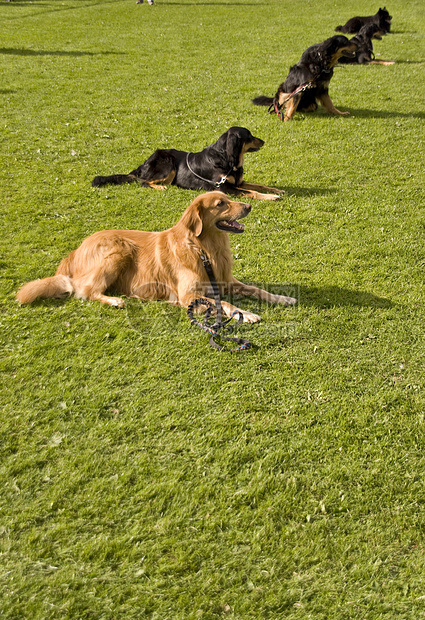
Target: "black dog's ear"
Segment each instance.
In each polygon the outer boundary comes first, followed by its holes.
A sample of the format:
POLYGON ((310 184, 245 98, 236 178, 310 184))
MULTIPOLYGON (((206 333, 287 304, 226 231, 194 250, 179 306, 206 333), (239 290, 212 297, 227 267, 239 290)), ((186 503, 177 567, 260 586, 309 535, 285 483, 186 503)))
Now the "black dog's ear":
POLYGON ((219 137, 215 143, 210 146, 214 146, 217 150, 225 152, 226 148, 227 140, 228 133, 229 135, 229 130, 228 130, 219 137))
POLYGON ((233 168, 237 168, 239 164, 239 159, 243 144, 243 141, 240 136, 239 133, 231 130, 229 130, 226 143, 226 153, 229 164, 231 164, 233 168))

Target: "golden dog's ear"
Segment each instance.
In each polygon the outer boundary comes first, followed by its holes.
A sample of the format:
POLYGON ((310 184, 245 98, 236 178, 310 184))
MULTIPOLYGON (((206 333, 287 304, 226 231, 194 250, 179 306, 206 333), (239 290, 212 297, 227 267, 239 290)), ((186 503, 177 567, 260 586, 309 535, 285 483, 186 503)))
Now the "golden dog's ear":
POLYGON ((186 211, 182 219, 182 223, 185 225, 188 230, 198 237, 201 235, 203 228, 203 221, 201 215, 200 216, 201 205, 197 204, 197 205, 192 204, 186 211))

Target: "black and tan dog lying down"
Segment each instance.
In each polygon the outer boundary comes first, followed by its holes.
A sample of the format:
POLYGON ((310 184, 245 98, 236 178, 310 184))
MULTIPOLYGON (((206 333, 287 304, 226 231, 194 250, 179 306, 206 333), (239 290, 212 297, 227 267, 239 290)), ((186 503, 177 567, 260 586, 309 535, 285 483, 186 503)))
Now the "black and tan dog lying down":
POLYGON ((120 184, 138 182, 141 186, 157 189, 163 189, 167 185, 174 185, 185 189, 210 191, 216 189, 228 194, 266 200, 277 200, 284 191, 279 189, 257 184, 245 183, 244 178, 244 157, 246 153, 258 151, 264 145, 264 141, 259 138, 254 137, 248 129, 240 127, 232 127, 221 135, 217 141, 200 152, 193 153, 172 149, 158 149, 142 164, 128 174, 116 174, 108 176, 96 176, 92 182, 93 187, 97 187, 109 184, 120 184))
POLYGON ((372 39, 381 40, 384 32, 379 25, 373 23, 362 26, 359 32, 351 40, 351 42, 355 42, 357 47, 354 57, 346 57, 344 56, 339 59, 339 64, 372 64, 391 65, 396 63, 393 61, 388 61, 375 58, 372 39))
MULTIPOLYGON (((206 298, 214 307, 210 282, 201 258, 202 253, 207 256, 211 264, 221 295, 252 297, 272 304, 295 305, 296 299, 272 293, 239 281, 232 274, 233 261, 228 233, 243 233, 245 226, 238 221, 248 215, 251 209, 249 204, 232 201, 220 190, 199 195, 187 208, 181 218, 172 228, 159 232, 150 232, 135 230, 105 230, 94 233, 83 241, 79 247, 62 260, 54 276, 28 282, 18 291, 17 298, 21 303, 30 303, 39 298, 62 298, 74 293, 76 297, 96 301, 120 308, 125 306, 124 298, 107 295, 108 289, 127 297, 133 297, 145 300, 164 300, 178 306, 187 307, 199 297, 206 298)), ((239 309, 227 301, 221 301, 224 314, 229 317, 235 312, 241 312, 244 322, 253 323, 261 320, 257 314, 239 309)))
POLYGON ((334 105, 329 95, 329 85, 334 69, 341 57, 346 56, 354 57, 354 53, 357 48, 356 42, 351 41, 343 35, 336 35, 320 43, 309 47, 302 55, 300 60, 296 65, 292 66, 286 79, 279 87, 274 97, 258 96, 252 100, 255 105, 269 106, 269 111, 275 110, 280 118, 283 107, 285 109, 284 116, 284 121, 290 120, 296 111, 311 112, 316 110, 319 102, 329 114, 346 115, 350 112, 341 112, 334 105))

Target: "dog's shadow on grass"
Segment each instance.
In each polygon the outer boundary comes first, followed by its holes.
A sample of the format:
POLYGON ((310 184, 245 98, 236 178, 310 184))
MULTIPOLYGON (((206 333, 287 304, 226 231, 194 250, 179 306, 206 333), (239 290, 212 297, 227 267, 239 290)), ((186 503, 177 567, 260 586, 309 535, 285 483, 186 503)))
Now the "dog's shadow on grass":
MULTIPOLYGON (((404 112, 396 111, 390 111, 367 109, 345 107, 344 110, 349 111, 348 121, 358 118, 412 118, 425 119, 425 112, 421 111, 404 112)), ((325 110, 319 109, 316 113, 310 113, 300 112, 300 114, 295 116, 291 122, 303 122, 307 116, 319 120, 328 119, 332 119, 332 115, 327 114, 325 110)), ((424 64, 419 62, 416 64, 424 64)))
POLYGON ((70 51, 52 50, 54 51, 42 50, 37 50, 18 48, 0 48, 0 54, 8 55, 27 56, 76 56, 74 57, 83 56, 110 55, 124 54, 121 52, 108 51, 94 52, 70 51))
POLYGON ((425 119, 425 112, 420 111, 408 112, 390 111, 386 111, 367 109, 354 109, 350 108, 350 114, 351 118, 412 118, 425 119))
MULTIPOLYGON (((259 2, 222 2, 211 0, 210 2, 206 1, 202 2, 195 2, 191 1, 183 2, 161 2, 162 5, 179 6, 195 5, 208 6, 212 5, 213 6, 217 5, 222 6, 257 6, 259 2)), ((269 2, 263 2, 260 4, 269 4, 269 2)))
POLYGON ((364 291, 350 289, 332 285, 321 287, 309 287, 299 286, 298 303, 302 306, 313 306, 323 308, 340 307, 344 307, 348 306, 360 308, 391 308, 394 304, 389 299, 380 297, 372 293, 364 291))
MULTIPOLYGON (((297 302, 296 306, 305 307, 313 307, 325 309, 335 307, 376 308, 392 308, 394 305, 392 301, 369 292, 344 288, 332 285, 320 287, 313 286, 309 287, 295 284, 285 284, 258 282, 249 282, 254 286, 264 289, 274 294, 282 295, 296 298, 297 302)), ((259 301, 253 301, 253 305, 259 301)))
POLYGON ((287 196, 303 197, 308 196, 323 195, 335 193, 339 190, 335 188, 311 187, 295 187, 286 186, 277 189, 284 189, 286 197, 287 196))

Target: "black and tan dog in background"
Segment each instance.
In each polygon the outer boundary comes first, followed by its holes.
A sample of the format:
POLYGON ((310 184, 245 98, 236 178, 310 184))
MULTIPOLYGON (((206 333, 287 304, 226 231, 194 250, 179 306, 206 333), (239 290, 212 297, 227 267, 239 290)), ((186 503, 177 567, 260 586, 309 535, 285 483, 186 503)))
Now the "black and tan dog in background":
POLYGON ((354 57, 341 57, 338 64, 372 64, 391 65, 396 62, 376 59, 373 50, 373 46, 372 39, 381 40, 384 33, 377 24, 365 24, 360 30, 358 34, 351 39, 351 42, 356 42, 357 47, 354 57))
POLYGON ((269 112, 274 110, 280 115, 281 108, 285 108, 284 117, 285 121, 291 120, 296 111, 309 112, 316 111, 319 102, 329 114, 346 115, 350 112, 341 112, 334 105, 329 95, 329 84, 333 74, 333 70, 342 56, 353 57, 357 46, 343 35, 335 35, 321 43, 310 46, 302 55, 300 60, 296 65, 292 66, 286 79, 279 87, 274 97, 260 96, 253 99, 255 105, 269 106, 269 112))
POLYGON ((200 152, 193 153, 174 149, 158 149, 142 164, 128 174, 116 174, 108 176, 96 176, 91 183, 96 187, 108 184, 120 184, 138 182, 141 186, 157 189, 164 189, 166 185, 175 185, 184 189, 209 191, 217 189, 225 193, 240 196, 248 196, 255 199, 270 200, 277 200, 284 191, 266 186, 244 182, 244 157, 246 153, 258 151, 264 145, 264 141, 259 138, 254 137, 248 129, 240 127, 232 127, 221 135, 217 141, 200 152))
POLYGON ((378 25, 380 30, 385 34, 389 33, 390 31, 392 17, 384 6, 384 9, 379 8, 378 12, 374 15, 365 17, 357 16, 350 19, 343 25, 340 25, 335 28, 335 32, 340 32, 352 34, 358 33, 363 26, 373 24, 378 25))

